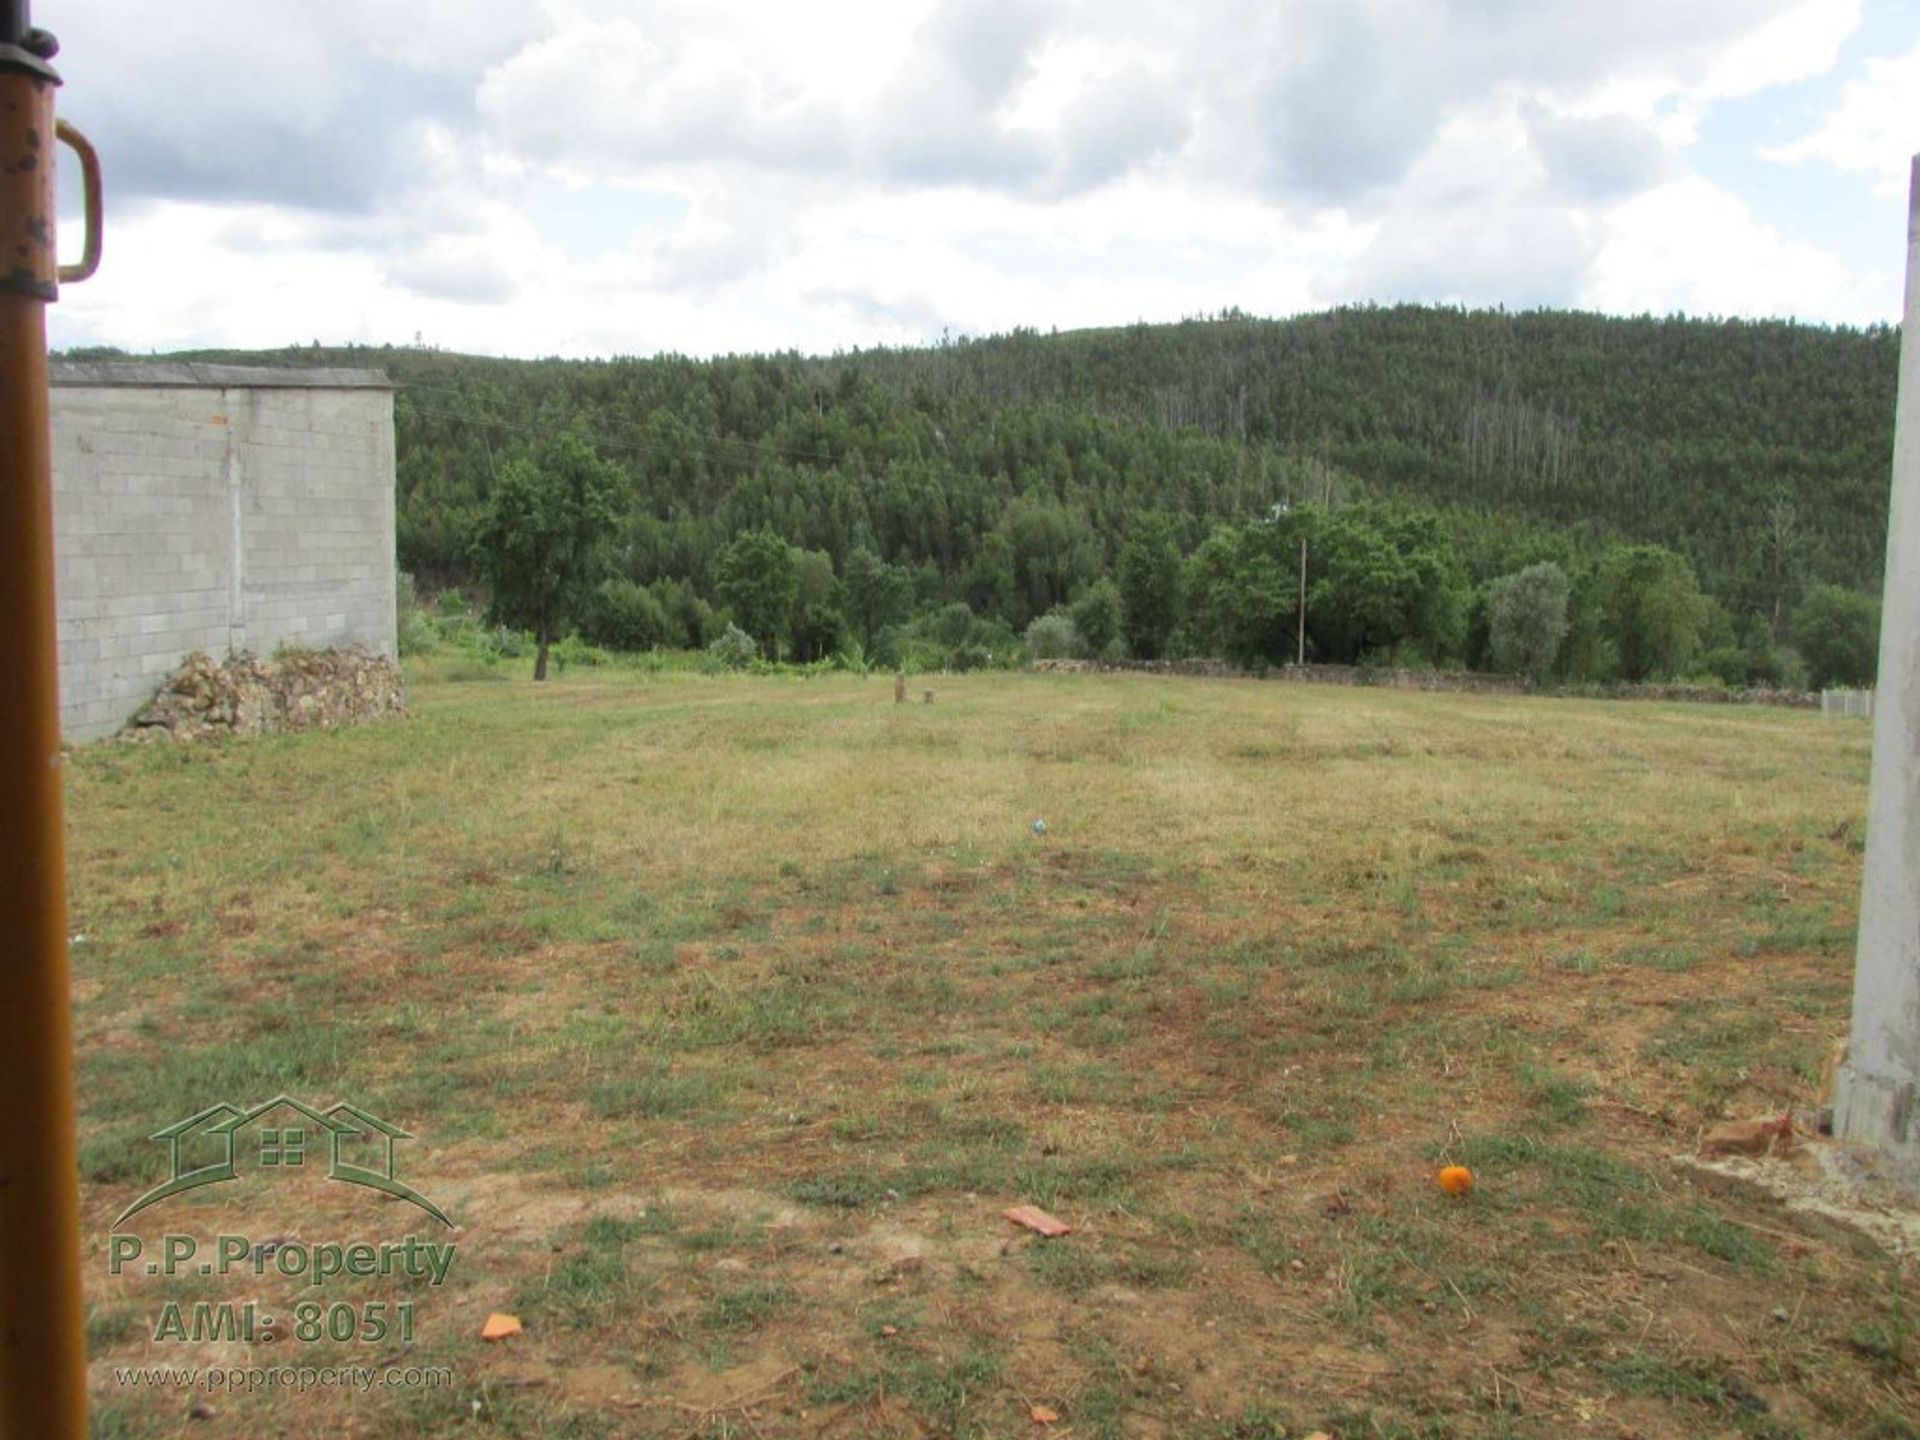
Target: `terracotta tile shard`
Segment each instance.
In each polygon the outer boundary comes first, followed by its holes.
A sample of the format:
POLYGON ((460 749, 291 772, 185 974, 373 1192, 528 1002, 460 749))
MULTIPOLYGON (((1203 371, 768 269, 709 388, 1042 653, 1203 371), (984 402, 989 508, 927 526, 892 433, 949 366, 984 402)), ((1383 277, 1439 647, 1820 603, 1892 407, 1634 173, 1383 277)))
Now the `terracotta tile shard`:
POLYGON ((1794 1135, 1791 1116, 1783 1115, 1776 1120, 1754 1120, 1732 1121, 1715 1126, 1706 1133, 1701 1142, 1701 1153, 1709 1155, 1740 1155, 1759 1156, 1775 1153, 1784 1153, 1794 1147, 1794 1135))
POLYGON ((1035 1206, 1024 1205, 1011 1208, 1004 1212, 1005 1219, 1032 1230, 1044 1237, 1053 1238, 1072 1233, 1072 1227, 1035 1206))
POLYGON ((517 1316, 497 1312, 489 1315, 481 1332, 483 1340, 497 1341, 523 1333, 523 1327, 517 1316))

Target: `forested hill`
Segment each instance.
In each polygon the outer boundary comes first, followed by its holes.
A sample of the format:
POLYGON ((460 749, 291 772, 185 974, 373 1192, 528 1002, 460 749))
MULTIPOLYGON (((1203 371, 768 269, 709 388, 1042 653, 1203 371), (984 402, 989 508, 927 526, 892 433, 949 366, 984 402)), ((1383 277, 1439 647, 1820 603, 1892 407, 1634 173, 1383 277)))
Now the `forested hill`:
POLYGON ((1140 511, 1164 511, 1188 551, 1218 523, 1262 516, 1274 502, 1404 498, 1446 512, 1459 554, 1477 583, 1548 548, 1578 557, 1610 539, 1659 541, 1689 556, 1706 591, 1736 613, 1779 613, 1816 581, 1877 592, 1883 547, 1898 334, 1790 324, 1396 307, 1354 308, 1274 322, 1241 316, 1046 335, 1028 331, 925 348, 708 360, 509 361, 395 347, 204 353, 192 357, 241 363, 382 365, 399 383, 400 548, 404 567, 455 580, 469 571, 468 535, 502 456, 576 424, 633 482, 622 550, 633 579, 684 578, 705 591, 713 558, 738 529, 767 526, 838 561, 863 542, 893 562, 936 570, 953 596, 990 535, 1016 528, 1015 549, 1041 542, 1068 550, 1005 619, 1017 626, 1109 564, 1140 511))
POLYGON ((860 358, 863 374, 895 388, 914 386, 991 407, 1054 404, 1324 459, 1380 494, 1415 497, 1426 505, 1506 512, 1554 527, 1591 526, 1684 549, 1714 591, 1754 564, 1761 532, 1782 524, 1801 531, 1805 565, 1817 579, 1877 589, 1884 539, 1899 336, 1890 326, 1863 332, 1791 324, 1614 318, 1566 312, 1517 313, 1400 307, 1347 309, 1280 322, 1241 318, 1041 336, 1029 333, 936 349, 873 353, 860 358))

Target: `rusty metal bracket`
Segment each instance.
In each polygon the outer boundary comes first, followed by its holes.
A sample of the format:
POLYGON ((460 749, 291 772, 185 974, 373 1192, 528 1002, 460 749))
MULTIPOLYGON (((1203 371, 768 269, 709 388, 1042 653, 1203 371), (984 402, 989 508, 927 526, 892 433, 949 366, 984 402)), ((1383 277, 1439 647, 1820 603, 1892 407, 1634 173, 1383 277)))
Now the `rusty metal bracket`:
POLYGON ((88 279, 97 269, 101 257, 103 237, 103 193, 99 157, 93 145, 79 130, 64 119, 56 121, 56 138, 74 150, 82 169, 85 228, 82 258, 76 265, 58 265, 57 278, 59 283, 76 283, 88 279))

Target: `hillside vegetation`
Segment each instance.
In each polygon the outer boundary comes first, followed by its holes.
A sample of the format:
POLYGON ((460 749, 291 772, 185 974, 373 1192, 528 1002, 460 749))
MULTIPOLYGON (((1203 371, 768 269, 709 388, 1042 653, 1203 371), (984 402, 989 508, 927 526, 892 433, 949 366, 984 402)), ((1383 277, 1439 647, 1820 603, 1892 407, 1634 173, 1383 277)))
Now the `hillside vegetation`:
POLYGON ((798 581, 777 635, 754 636, 766 652, 815 657, 851 648, 891 663, 913 645, 1005 654, 1035 620, 1072 606, 1077 648, 1174 649, 1288 660, 1297 616, 1279 561, 1303 537, 1310 548, 1309 655, 1492 664, 1490 585, 1534 563, 1552 563, 1568 576, 1567 635, 1546 670, 1585 680, 1702 669, 1730 680, 1844 676, 1848 664, 1792 655, 1795 612, 1813 595, 1852 625, 1840 652, 1871 655, 1872 599, 1880 588, 1898 333, 1761 323, 1398 307, 1347 309, 1275 322, 1231 313, 1172 325, 1002 337, 832 356, 510 361, 400 348, 202 354, 245 363, 380 364, 399 382, 399 542, 402 567, 439 583, 468 583, 487 570, 474 542, 504 463, 571 434, 606 462, 613 518, 602 553, 565 619, 603 643, 708 644, 740 608, 722 582, 722 556, 743 532, 769 532, 794 549, 798 581), (1617 597, 1656 576, 1675 587, 1676 642, 1638 665, 1617 597), (1136 624, 1143 601, 1123 584, 1128 545, 1146 536, 1139 576, 1159 567, 1158 615, 1136 624), (1237 563, 1196 577, 1193 558, 1226 530, 1239 534, 1237 563), (1382 568, 1432 572, 1379 604, 1382 568), (1223 582, 1242 613, 1220 613, 1223 582))

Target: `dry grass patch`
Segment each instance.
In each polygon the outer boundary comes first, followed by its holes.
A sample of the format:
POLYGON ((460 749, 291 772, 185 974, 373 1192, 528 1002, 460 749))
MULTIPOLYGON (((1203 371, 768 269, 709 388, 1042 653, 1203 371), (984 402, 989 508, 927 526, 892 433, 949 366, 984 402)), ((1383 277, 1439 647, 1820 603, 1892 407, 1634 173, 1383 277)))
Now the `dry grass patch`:
MULTIPOLYGON (((156 1345, 149 1316, 158 1288, 107 1280, 102 1253, 114 1213, 155 1178, 154 1128, 220 1098, 349 1098, 415 1132, 406 1175, 464 1225, 449 1283, 421 1289, 412 1362, 453 1367, 448 1390, 226 1397, 196 1434, 989 1435, 1031 1431, 1035 1403, 1082 1436, 1911 1436, 1920 1348, 1910 1277, 1680 1184, 1666 1160, 1722 1114, 1809 1101, 1846 1014, 1868 732, 1794 713, 1075 676, 949 678, 935 707, 894 707, 884 681, 645 678, 616 670, 534 686, 455 684, 424 671, 407 724, 186 751, 97 747, 74 758, 72 794, 83 1145, 100 1434, 175 1434, 190 1399, 113 1384, 114 1364, 242 1358, 246 1347, 156 1345), (1041 1203, 1078 1227, 1066 1240, 1035 1243, 998 1218, 1014 1202, 1041 1203), (1481 1186, 1461 1204, 1430 1183, 1439 1162, 1472 1164, 1481 1186), (528 1333, 497 1348, 475 1338, 490 1309, 521 1313, 528 1333)), ((393 1213, 332 1193, 289 1218, 283 1191, 256 1183, 177 1217, 188 1224, 382 1234, 393 1213)), ((365 1347, 320 1345, 320 1363, 365 1362, 365 1347)))

